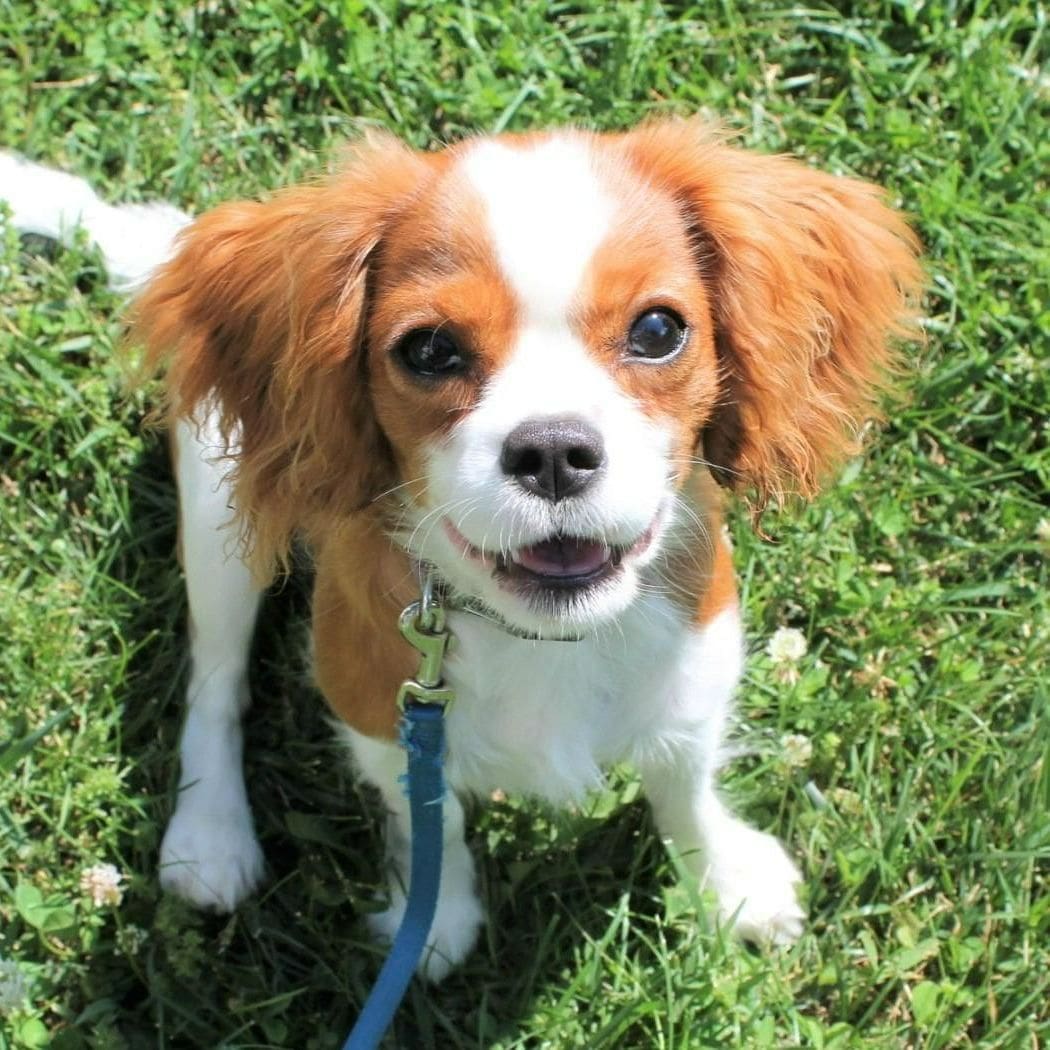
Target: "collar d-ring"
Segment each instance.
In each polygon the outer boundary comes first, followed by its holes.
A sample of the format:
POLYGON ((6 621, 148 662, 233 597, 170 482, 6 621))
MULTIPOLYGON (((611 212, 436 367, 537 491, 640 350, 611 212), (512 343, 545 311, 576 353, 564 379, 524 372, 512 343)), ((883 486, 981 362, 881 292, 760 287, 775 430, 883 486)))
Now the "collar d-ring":
POLYGON ((424 574, 420 592, 419 613, 419 627, 425 631, 439 631, 444 628, 445 612, 438 585, 435 572, 428 567, 424 574))

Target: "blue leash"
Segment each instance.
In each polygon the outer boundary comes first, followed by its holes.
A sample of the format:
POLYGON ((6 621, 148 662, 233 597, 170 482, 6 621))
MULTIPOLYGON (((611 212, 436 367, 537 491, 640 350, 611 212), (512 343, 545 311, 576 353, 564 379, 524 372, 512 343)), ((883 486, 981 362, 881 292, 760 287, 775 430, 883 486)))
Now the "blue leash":
POLYGON ((411 868, 406 910, 389 953, 359 1016, 342 1050, 375 1050, 389 1027, 423 953, 434 916, 439 891, 443 846, 443 822, 445 735, 444 714, 453 694, 441 684, 441 664, 450 636, 445 627, 444 610, 433 602, 431 583, 428 578, 421 601, 411 604, 401 615, 400 627, 406 639, 422 654, 418 676, 401 684, 397 702, 403 713, 400 739, 408 755, 407 780, 411 822, 411 868))
POLYGON ((411 703, 406 705, 402 738, 408 753, 408 787, 411 817, 411 871, 406 911, 390 951, 367 1001, 344 1046, 344 1050, 375 1050, 387 1029, 406 991, 425 946, 434 915, 439 890, 443 840, 442 817, 443 807, 444 709, 439 704, 411 703))

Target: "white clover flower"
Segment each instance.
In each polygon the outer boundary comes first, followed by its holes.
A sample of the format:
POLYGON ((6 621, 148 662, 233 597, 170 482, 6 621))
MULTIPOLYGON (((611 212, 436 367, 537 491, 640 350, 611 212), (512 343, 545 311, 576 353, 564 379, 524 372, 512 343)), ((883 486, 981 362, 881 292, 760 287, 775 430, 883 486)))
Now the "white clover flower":
POLYGON ((776 664, 773 669, 773 676, 776 681, 787 686, 793 686, 800 680, 801 674, 796 665, 790 662, 776 664))
POLYGON ((803 734, 792 733, 784 735, 780 741, 783 759, 787 766, 791 768, 801 768, 806 766, 812 758, 813 752, 813 746, 811 740, 803 734))
POLYGON ((13 961, 0 958, 0 1015, 13 1013, 24 1006, 28 998, 28 983, 24 974, 18 964, 13 961))
POLYGON ((1022 374, 1026 378, 1033 378, 1037 375, 1040 366, 1036 359, 1031 353, 1024 349, 1020 349, 1013 354, 1010 363, 1017 372, 1022 374))
POLYGON ((124 897, 121 885, 125 877, 113 864, 103 863, 88 868, 83 871, 80 878, 80 890, 90 896, 96 907, 119 905, 124 897))
POLYGON ((130 957, 139 953, 149 941, 149 932, 136 924, 128 924, 119 929, 117 936, 118 953, 122 952, 130 957))
POLYGON ((796 663, 806 654, 808 647, 805 635, 797 628, 780 627, 774 632, 767 645, 767 652, 774 665, 792 664, 796 663))
POLYGON ((1037 524, 1035 528, 1035 534, 1037 539, 1044 543, 1050 543, 1050 518, 1043 518, 1037 524))
POLYGON ((859 816, 863 814, 863 803, 861 798, 855 791, 842 787, 837 787, 830 790, 828 794, 831 802, 844 816, 859 816))

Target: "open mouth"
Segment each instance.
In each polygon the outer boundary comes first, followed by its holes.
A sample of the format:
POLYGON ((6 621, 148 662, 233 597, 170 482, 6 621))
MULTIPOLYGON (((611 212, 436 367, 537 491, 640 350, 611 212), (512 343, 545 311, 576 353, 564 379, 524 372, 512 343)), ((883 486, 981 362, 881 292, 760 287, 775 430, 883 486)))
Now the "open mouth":
POLYGON ((498 583, 516 591, 580 592, 614 578, 622 571, 625 562, 642 554, 652 543, 657 527, 656 520, 637 540, 625 545, 614 545, 599 539, 556 534, 537 543, 500 553, 484 551, 470 543, 446 518, 444 523, 447 535, 466 556, 490 569, 498 583))

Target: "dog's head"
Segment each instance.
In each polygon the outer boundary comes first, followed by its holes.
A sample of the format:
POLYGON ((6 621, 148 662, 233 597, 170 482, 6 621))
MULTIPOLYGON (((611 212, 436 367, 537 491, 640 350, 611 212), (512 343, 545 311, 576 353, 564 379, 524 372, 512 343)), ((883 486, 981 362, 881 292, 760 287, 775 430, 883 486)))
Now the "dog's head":
POLYGON ((826 470, 849 446, 854 425, 868 412, 919 281, 914 236, 873 186, 727 146, 695 122, 659 124, 617 137, 571 132, 472 140, 436 154, 419 154, 387 138, 365 140, 327 181, 282 192, 265 204, 226 204, 196 221, 135 306, 135 323, 154 363, 166 359, 174 412, 185 413, 215 397, 240 445, 235 467, 238 504, 263 564, 281 556, 295 530, 322 535, 355 514, 377 514, 412 554, 435 565, 457 590, 478 597, 512 623, 539 631, 614 617, 637 595, 646 564, 658 556, 683 509, 679 492, 696 469, 764 499, 812 494, 826 470))

